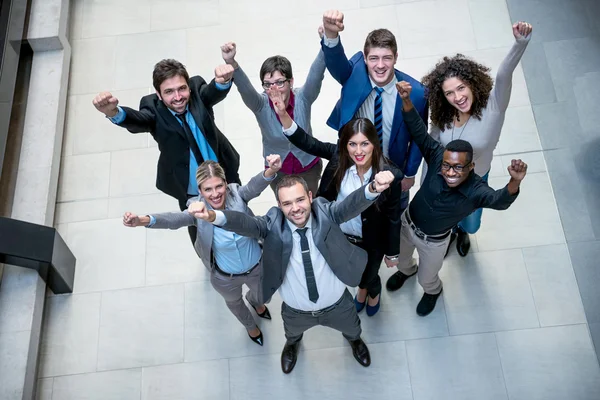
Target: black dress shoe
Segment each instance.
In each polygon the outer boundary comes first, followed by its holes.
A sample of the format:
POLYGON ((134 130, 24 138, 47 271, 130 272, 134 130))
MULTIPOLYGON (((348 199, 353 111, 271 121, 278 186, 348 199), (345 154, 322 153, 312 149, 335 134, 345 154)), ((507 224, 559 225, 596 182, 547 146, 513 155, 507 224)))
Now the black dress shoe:
POLYGON ((440 293, 434 295, 425 293, 424 294, 417 307, 416 312, 419 316, 425 316, 431 313, 434 309, 438 298, 441 294, 441 290, 440 293))
POLYGON ((350 341, 349 342, 351 346, 354 358, 359 362, 362 366, 367 367, 371 364, 370 354, 368 349, 366 345, 363 340, 360 338, 356 340, 350 341))
POLYGON ((258 313, 257 308, 252 305, 251 305, 252 307, 260 318, 265 318, 263 319, 271 320, 272 319, 269 311, 265 304, 264 308, 265 306, 265 311, 262 313, 258 313))
POLYGON ((406 275, 399 271, 390 276, 386 283, 386 288, 390 291, 394 291, 400 289, 408 278, 416 274, 417 270, 416 272, 410 275, 406 275))
POLYGON ((470 247, 470 241, 469 234, 460 228, 458 228, 456 234, 457 232, 457 237, 456 246, 458 253, 463 257, 464 257, 468 254, 470 247))
POLYGON ((450 240, 447 247, 444 257, 445 258, 448 254, 450 250, 452 243, 456 240, 457 236, 458 235, 454 232, 453 231, 450 235, 450 240))
POLYGON ((248 335, 252 341, 260 345, 261 346, 263 346, 263 336, 261 331, 258 336, 254 337, 252 337, 248 332, 248 335))
POLYGON ((281 365, 283 373, 289 374, 293 369, 296 363, 300 344, 300 340, 296 342, 291 344, 286 342, 281 355, 281 365))

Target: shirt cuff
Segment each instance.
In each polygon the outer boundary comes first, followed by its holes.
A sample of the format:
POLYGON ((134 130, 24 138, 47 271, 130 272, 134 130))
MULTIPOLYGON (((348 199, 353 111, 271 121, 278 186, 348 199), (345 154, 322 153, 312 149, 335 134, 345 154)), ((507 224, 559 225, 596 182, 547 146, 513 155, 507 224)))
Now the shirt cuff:
POLYGON ((217 82, 215 82, 215 86, 220 90, 227 90, 231 87, 232 83, 232 80, 230 80, 230 81, 224 84, 217 82))
POLYGON ((225 214, 221 211, 219 210, 215 210, 215 219, 212 223, 213 225, 220 226, 224 225, 227 221, 225 214))
POLYGON ((264 171, 262 175, 264 180, 270 182, 274 180, 277 176, 277 173, 276 173, 271 177, 266 177, 265 173, 264 171))
POLYGON ((410 178, 415 178, 416 175, 411 175, 413 176, 404 176, 403 180, 405 178, 412 179, 410 178))
POLYGON ((117 106, 118 111, 116 115, 112 117, 107 117, 111 122, 118 125, 124 121, 126 117, 126 112, 119 106, 117 106))
POLYGON ((340 37, 338 36, 335 38, 331 39, 324 35, 323 38, 323 43, 324 43, 326 47, 332 48, 338 45, 340 40, 340 37))
POLYGON ((370 182, 369 184, 365 186, 365 196, 367 200, 376 200, 379 195, 379 193, 371 193, 369 190, 370 182))
POLYGON ((150 215, 149 214, 150 221, 146 227, 147 228, 149 228, 153 226, 156 222, 156 220, 154 216, 150 215))
POLYGON ((293 121, 291 126, 289 128, 285 129, 283 129, 283 133, 287 136, 290 136, 294 134, 298 128, 298 125, 293 121))

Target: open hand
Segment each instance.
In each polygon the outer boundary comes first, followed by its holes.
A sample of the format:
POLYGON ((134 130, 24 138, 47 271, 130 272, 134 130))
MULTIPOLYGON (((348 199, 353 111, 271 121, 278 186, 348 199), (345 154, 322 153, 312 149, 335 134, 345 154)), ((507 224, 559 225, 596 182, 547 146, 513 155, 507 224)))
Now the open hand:
POLYGON ((520 21, 512 25, 513 34, 516 40, 522 37, 525 38, 532 32, 532 25, 526 22, 525 22, 520 21))
POLYGON ((509 174, 511 178, 519 182, 523 180, 526 174, 528 166, 522 160, 518 159, 513 159, 507 169, 509 174))
POLYGON ((323 15, 323 27, 327 38, 332 39, 338 37, 339 32, 344 31, 344 15, 341 11, 337 10, 327 10, 323 15))
POLYGON ((224 84, 228 82, 232 79, 234 71, 234 67, 232 65, 226 64, 224 65, 220 65, 215 68, 215 82, 222 84, 224 84))
POLYGON ((96 96, 93 100, 93 104, 97 110, 103 113, 108 117, 113 117, 119 112, 117 107, 119 102, 117 98, 113 96, 110 92, 102 92, 96 96))
POLYGON ((137 227, 142 225, 139 216, 130 212, 126 212, 123 217, 123 225, 129 227, 137 227))
POLYGON ((283 100, 283 96, 281 92, 277 90, 273 87, 272 87, 266 91, 269 98, 273 104, 275 112, 281 116, 287 114, 285 103, 283 100))
POLYGON ((394 181, 395 177, 391 171, 381 171, 376 174, 374 178, 374 182, 375 190, 380 193, 389 188, 390 184, 394 181))
POLYGON ((227 42, 221 46, 222 57, 226 64, 232 64, 235 62, 236 50, 236 44, 233 42, 227 42))

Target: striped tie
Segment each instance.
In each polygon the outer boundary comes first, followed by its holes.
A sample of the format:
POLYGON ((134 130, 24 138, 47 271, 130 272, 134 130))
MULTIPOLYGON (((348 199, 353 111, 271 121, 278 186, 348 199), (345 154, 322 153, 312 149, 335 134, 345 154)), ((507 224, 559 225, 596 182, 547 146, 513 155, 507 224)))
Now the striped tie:
POLYGON ((298 229, 296 231, 300 237, 301 247, 301 251, 306 278, 307 288, 309 296, 309 300, 314 303, 316 303, 319 297, 315 278, 310 255, 310 250, 307 237, 306 236, 306 232, 308 228, 304 228, 298 229))
POLYGON ((381 93, 383 92, 383 88, 375 87, 376 95, 374 106, 374 118, 373 122, 376 128, 379 140, 381 145, 383 145, 383 126, 382 128, 383 123, 382 106, 382 98, 381 93))

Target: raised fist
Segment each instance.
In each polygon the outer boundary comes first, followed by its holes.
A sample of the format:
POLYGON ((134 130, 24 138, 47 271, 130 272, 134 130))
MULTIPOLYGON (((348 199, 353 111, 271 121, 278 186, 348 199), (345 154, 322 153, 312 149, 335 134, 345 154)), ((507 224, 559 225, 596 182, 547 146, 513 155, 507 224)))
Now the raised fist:
POLYGON ((232 79, 234 71, 234 67, 230 65, 226 64, 224 65, 220 65, 215 68, 215 82, 222 84, 229 82, 232 79))
POLYGON ((520 21, 512 25, 513 34, 516 40, 522 37, 525 38, 532 32, 532 25, 526 22, 522 22, 520 21))
POLYGON ((268 164, 270 169, 274 172, 278 172, 281 168, 282 164, 281 162, 281 158, 279 154, 271 154, 266 157, 266 160, 268 164))
POLYGON ((123 217, 123 225, 127 226, 128 227, 137 227, 141 225, 140 219, 137 215, 130 212, 126 212, 123 217))
POLYGON ((228 42, 221 46, 222 57, 226 64, 232 64, 235 62, 236 50, 236 44, 233 42, 228 42))
POLYGON ((187 209, 188 213, 198 219, 208 220, 209 216, 208 210, 206 207, 205 203, 200 201, 198 201, 190 204, 187 209))
POLYGON ((399 94, 402 99, 409 99, 412 89, 412 87, 410 83, 405 81, 401 81, 396 83, 396 87, 399 94))
POLYGON ((395 178, 394 174, 390 171, 381 171, 376 174, 374 178, 374 182, 375 190, 380 193, 389 188, 389 187, 395 178))
POLYGON ((339 33, 344 30, 344 15, 341 11, 337 10, 327 10, 323 15, 323 26, 325 33, 326 37, 330 39, 337 38, 339 33))
POLYGON ((119 112, 117 107, 119 102, 117 98, 113 96, 110 92, 102 92, 96 96, 93 100, 93 104, 97 110, 103 113, 108 117, 114 117, 119 112))
POLYGON ((513 159, 507 169, 509 174, 511 178, 519 182, 523 180, 526 174, 528 166, 522 160, 518 159, 513 159))

